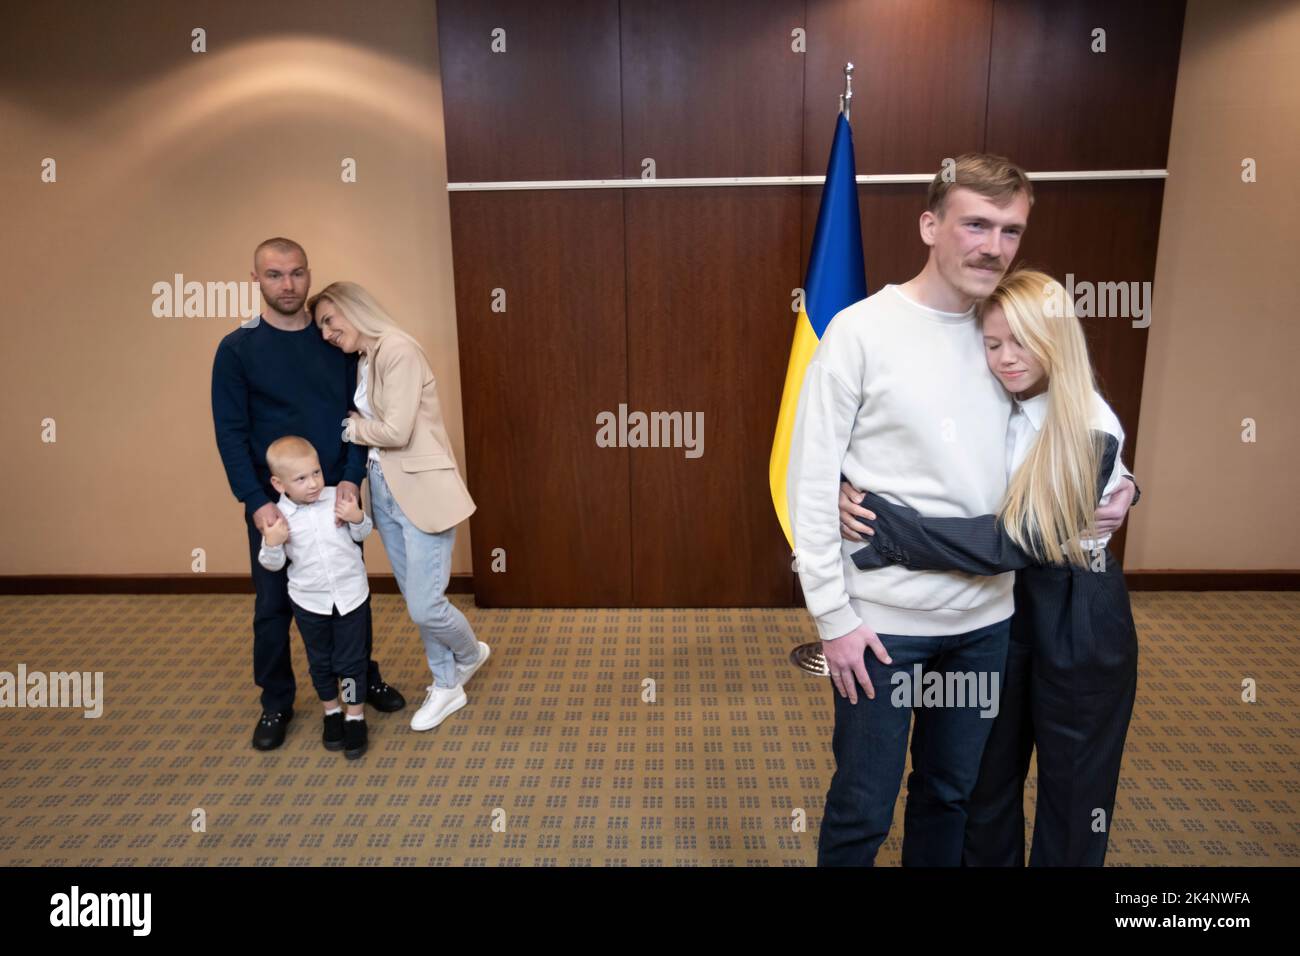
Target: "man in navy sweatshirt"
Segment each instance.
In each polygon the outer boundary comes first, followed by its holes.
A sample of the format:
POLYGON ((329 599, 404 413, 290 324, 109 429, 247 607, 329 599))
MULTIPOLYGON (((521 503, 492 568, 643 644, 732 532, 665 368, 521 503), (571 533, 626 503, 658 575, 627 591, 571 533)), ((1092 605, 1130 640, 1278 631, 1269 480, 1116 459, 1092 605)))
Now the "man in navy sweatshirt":
MULTIPOLYGON (((252 276, 260 284, 264 313, 225 336, 216 350, 212 380, 212 408, 217 444, 234 497, 244 504, 255 596, 253 660, 255 681, 261 689, 262 714, 253 734, 253 747, 270 751, 283 743, 297 688, 291 664, 289 635, 292 612, 287 589, 287 570, 267 571, 257 560, 264 528, 280 516, 266 461, 267 446, 287 434, 302 436, 317 449, 325 485, 336 485, 339 498, 359 500, 359 485, 365 474, 367 448, 342 442, 342 422, 352 407, 358 359, 326 343, 304 309, 311 282, 305 250, 293 240, 273 237, 256 248, 252 276)), ((383 681, 372 655, 372 624, 366 610, 367 702, 386 713, 405 707, 403 695, 383 681)))

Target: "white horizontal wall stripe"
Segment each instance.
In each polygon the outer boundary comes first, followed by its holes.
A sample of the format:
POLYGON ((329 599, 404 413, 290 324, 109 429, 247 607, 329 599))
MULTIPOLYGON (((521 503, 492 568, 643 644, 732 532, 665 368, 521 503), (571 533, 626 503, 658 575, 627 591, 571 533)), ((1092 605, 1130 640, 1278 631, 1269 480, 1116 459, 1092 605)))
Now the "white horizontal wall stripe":
MULTIPOLYGON (((537 181, 460 182, 447 184, 448 191, 566 190, 575 189, 706 187, 727 186, 818 185, 825 183, 825 176, 771 176, 767 177, 710 177, 706 178, 618 179, 537 181)), ((1098 170, 1030 172, 1029 179, 1039 181, 1059 181, 1161 179, 1168 177, 1167 169, 1131 169, 1127 170, 1098 170)), ((934 173, 859 175, 855 180, 859 184, 929 183, 934 177, 934 173)))

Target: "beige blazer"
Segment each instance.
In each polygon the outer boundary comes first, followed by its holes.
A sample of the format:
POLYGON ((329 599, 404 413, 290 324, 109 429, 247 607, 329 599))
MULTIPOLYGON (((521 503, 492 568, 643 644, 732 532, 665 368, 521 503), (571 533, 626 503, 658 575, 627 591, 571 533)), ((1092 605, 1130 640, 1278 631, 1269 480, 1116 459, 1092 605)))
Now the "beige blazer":
MULTIPOLYGON (((349 440, 377 448, 384 479, 405 516, 422 531, 438 534, 466 519, 476 508, 457 466, 442 417, 434 376, 422 349, 404 336, 391 333, 379 337, 377 346, 360 361, 369 363, 367 395, 375 420, 352 419, 347 431, 349 440)), ((374 519, 369 493, 363 495, 364 510, 374 519)))

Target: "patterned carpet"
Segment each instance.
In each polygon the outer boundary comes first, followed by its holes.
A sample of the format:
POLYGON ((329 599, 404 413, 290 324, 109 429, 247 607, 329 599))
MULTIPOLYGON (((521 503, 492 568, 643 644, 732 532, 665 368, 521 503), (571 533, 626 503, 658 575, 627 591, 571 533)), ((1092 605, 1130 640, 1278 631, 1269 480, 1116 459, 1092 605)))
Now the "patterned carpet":
MULTIPOLYGON (((263 755, 248 745, 259 707, 251 676, 251 596, 0 596, 0 671, 103 671, 103 714, 96 720, 70 709, 0 709, 0 864, 92 866, 352 865, 807 866, 814 864, 821 809, 832 770, 830 685, 796 670, 787 660, 791 647, 816 638, 803 609, 477 610, 468 596, 453 596, 494 654, 468 687, 470 704, 432 732, 414 733, 407 722, 429 679, 416 632, 398 595, 374 595, 376 654, 388 678, 412 703, 391 716, 368 711, 371 751, 355 763, 321 748, 319 711, 296 630, 297 714, 283 748, 263 755)), ((1139 592, 1132 597, 1141 641, 1139 695, 1125 758, 1107 865, 1300 865, 1300 594, 1292 592, 1139 592), (1257 702, 1242 702, 1245 679, 1255 682, 1257 702)), ((902 794, 878 863, 899 864, 902 794)))

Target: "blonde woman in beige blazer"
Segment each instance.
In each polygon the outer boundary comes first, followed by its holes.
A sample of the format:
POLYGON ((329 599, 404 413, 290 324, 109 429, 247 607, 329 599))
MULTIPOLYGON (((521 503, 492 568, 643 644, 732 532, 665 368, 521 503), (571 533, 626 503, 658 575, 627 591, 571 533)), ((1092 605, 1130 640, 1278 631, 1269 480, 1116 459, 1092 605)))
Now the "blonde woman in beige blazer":
POLYGON ((345 441, 369 446, 367 494, 363 494, 363 505, 379 531, 412 619, 419 629, 433 681, 410 724, 414 730, 430 730, 468 702, 463 685, 487 659, 491 649, 477 639, 464 614, 446 598, 456 526, 476 509, 459 471, 444 425, 433 372, 420 345, 398 326, 363 288, 352 282, 334 282, 308 301, 308 309, 326 341, 347 352, 360 352, 354 401, 356 407, 342 423, 345 441))

